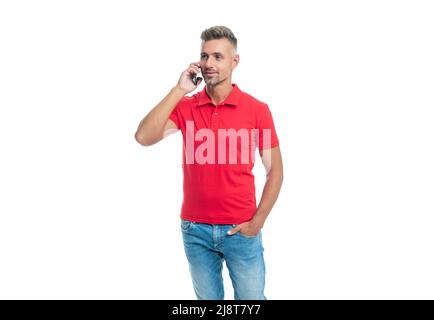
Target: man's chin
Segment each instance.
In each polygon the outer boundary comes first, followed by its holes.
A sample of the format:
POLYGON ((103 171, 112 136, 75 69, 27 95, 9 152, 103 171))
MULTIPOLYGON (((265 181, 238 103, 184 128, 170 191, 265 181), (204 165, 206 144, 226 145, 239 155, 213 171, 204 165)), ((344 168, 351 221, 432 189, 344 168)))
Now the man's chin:
POLYGON ((210 86, 218 84, 219 80, 218 82, 218 79, 209 79, 205 80, 205 83, 210 86))

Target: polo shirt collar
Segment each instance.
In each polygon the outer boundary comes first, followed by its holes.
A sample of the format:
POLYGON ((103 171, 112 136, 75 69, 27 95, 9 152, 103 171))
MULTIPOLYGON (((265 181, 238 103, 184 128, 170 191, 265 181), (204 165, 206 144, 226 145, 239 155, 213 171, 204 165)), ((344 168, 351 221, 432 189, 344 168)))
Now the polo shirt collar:
MULTIPOLYGON (((234 83, 231 84, 233 88, 232 90, 226 98, 221 104, 221 105, 225 105, 234 106, 238 105, 240 100, 241 92, 238 86, 234 83)), ((214 105, 214 104, 206 91, 206 85, 201 92, 198 93, 198 106, 202 106, 208 104, 208 103, 214 105)))

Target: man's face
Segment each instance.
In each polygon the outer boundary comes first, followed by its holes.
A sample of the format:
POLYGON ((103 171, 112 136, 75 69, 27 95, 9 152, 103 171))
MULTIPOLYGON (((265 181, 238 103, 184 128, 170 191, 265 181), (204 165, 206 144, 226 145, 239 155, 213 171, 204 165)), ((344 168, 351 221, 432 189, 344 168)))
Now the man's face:
POLYGON ((231 77, 232 71, 237 65, 239 61, 239 54, 234 55, 234 48, 230 42, 225 38, 217 39, 206 41, 207 42, 202 41, 200 62, 202 74, 207 85, 214 86, 222 82, 231 77))

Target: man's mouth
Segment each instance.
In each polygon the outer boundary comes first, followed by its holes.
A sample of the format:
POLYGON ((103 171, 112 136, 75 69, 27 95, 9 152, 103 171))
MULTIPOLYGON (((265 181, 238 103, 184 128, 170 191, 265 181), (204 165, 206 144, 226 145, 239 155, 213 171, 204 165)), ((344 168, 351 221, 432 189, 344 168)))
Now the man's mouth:
POLYGON ((207 76, 211 76, 217 74, 216 72, 207 72, 205 73, 207 76))

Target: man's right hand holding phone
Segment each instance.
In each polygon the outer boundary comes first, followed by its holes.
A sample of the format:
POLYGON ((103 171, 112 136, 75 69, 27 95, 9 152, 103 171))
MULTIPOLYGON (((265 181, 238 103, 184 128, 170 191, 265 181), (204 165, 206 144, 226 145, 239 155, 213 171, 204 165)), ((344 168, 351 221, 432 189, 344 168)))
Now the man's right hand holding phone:
POLYGON ((197 84, 194 83, 193 78, 201 72, 200 66, 200 62, 194 62, 189 65, 189 66, 181 75, 177 85, 178 88, 185 92, 185 94, 191 92, 197 88, 202 81, 202 77, 198 78, 197 84))

